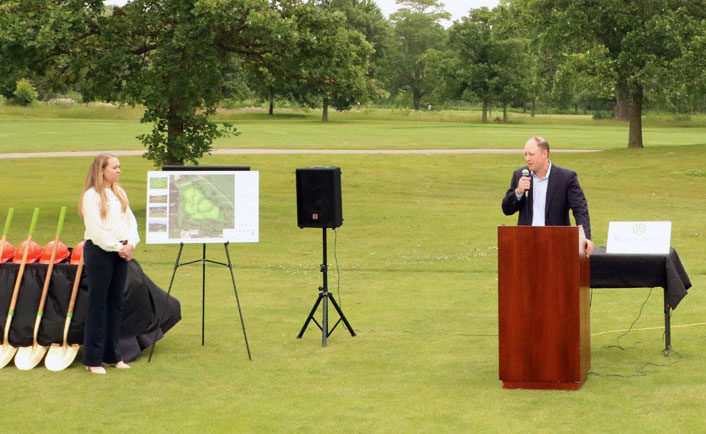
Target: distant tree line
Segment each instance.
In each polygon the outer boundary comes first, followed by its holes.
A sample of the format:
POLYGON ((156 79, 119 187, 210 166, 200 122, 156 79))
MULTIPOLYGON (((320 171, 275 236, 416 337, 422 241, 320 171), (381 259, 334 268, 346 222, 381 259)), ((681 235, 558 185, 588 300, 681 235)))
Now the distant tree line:
POLYGON ((461 101, 482 106, 482 122, 487 122, 491 108, 502 110, 504 122, 510 106, 535 113, 538 104, 561 111, 598 111, 631 123, 628 147, 642 147, 641 115, 644 105, 677 113, 706 110, 706 8, 698 0, 504 0, 495 9, 475 8, 447 29, 440 22, 450 17, 438 0, 398 0, 399 10, 386 19, 373 0, 131 0, 123 7, 107 7, 99 0, 3 0, 0 4, 0 94, 7 99, 21 102, 39 96, 74 91, 85 101, 97 100, 144 105, 143 122, 152 124, 152 130, 140 137, 155 165, 195 163, 210 150, 214 139, 238 132, 232 125, 214 123, 208 119, 224 99, 256 98, 268 102, 270 115, 280 100, 322 110, 322 120, 327 121, 329 107, 342 111, 361 101, 410 105, 416 110, 461 101))

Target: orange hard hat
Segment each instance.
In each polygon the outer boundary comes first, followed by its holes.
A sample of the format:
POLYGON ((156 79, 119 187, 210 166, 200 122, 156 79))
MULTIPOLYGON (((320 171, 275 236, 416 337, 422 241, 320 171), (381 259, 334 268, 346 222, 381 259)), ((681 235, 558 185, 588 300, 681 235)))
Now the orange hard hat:
MULTIPOLYGON (((65 259, 69 257, 69 251, 67 247, 63 242, 59 241, 59 242, 55 256, 54 264, 61 262, 65 259)), ((50 241, 52 242, 47 243, 42 251, 41 257, 39 262, 42 264, 49 264, 51 258, 52 252, 54 245, 54 241, 50 241)))
POLYGON ((85 241, 85 239, 74 246, 71 256, 70 261, 70 263, 74 265, 78 265, 81 258, 83 254, 83 250, 85 241))
POLYGON ((0 263, 4 263, 8 261, 14 257, 15 250, 13 245, 8 241, 6 241, 2 252, 0 252, 0 263))
MULTIPOLYGON (((36 262, 40 259, 42 252, 41 246, 33 240, 29 242, 29 246, 26 263, 32 263, 36 262)), ((23 241, 18 247, 15 252, 13 263, 21 263, 24 253, 27 248, 27 241, 23 241)))

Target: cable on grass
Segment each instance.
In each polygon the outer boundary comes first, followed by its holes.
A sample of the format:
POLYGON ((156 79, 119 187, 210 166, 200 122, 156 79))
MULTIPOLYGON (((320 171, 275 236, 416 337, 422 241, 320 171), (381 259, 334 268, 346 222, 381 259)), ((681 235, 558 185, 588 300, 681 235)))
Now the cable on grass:
POLYGON ((651 287, 650 290, 645 300, 642 304, 640 308, 639 312, 637 316, 633 321, 628 329, 623 333, 616 338, 616 345, 604 346, 601 348, 618 348, 624 351, 624 350, 634 348, 634 346, 630 347, 624 347, 620 345, 620 339, 625 336, 629 334, 633 328, 640 318, 642 314, 644 307, 650 298, 653 290, 651 287))
POLYGON ((641 377, 645 377, 649 374, 644 370, 650 366, 659 368, 664 367, 670 367, 674 365, 680 361, 683 357, 681 354, 673 350, 670 350, 670 355, 675 354, 678 358, 668 363, 660 363, 646 362, 636 369, 635 374, 614 374, 612 373, 604 374, 593 371, 589 371, 587 375, 593 375, 599 377, 617 377, 624 378, 641 377))
MULTIPOLYGON (((670 325, 671 324, 672 310, 673 309, 669 308, 667 314, 669 321, 670 325)), ((666 326, 665 328, 662 335, 662 342, 665 342, 666 336, 666 326)))

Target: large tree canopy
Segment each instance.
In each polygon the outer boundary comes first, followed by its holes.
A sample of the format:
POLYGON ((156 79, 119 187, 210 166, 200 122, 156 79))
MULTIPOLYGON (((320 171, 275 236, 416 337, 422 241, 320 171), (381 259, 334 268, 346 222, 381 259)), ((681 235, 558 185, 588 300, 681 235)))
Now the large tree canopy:
POLYGON ((234 57, 246 62, 282 48, 281 42, 291 30, 266 0, 224 0, 212 1, 190 0, 134 0, 108 17, 102 17, 97 48, 91 52, 89 69, 93 74, 89 94, 108 100, 117 99, 140 103, 146 107, 142 121, 152 123, 152 131, 140 137, 148 148, 148 156, 156 165, 194 163, 210 150, 214 139, 234 131, 227 125, 219 127, 208 120, 222 98, 225 77, 234 57))
POLYGON ((297 8, 293 16, 297 33, 297 43, 289 49, 293 50, 300 73, 297 77, 296 97, 301 103, 314 105, 314 99, 322 100, 322 121, 328 121, 328 106, 330 99, 337 97, 359 98, 369 95, 373 86, 368 75, 368 61, 374 50, 361 33, 346 26, 346 17, 340 11, 312 3, 306 3, 297 8))
POLYGON ((39 0, 3 0, 0 4, 0 94, 10 98, 18 80, 24 78, 29 78, 41 91, 70 89, 78 80, 79 69, 71 68, 72 61, 76 58, 76 53, 94 43, 94 37, 97 31, 97 19, 103 12, 103 2, 99 0, 88 1, 70 0, 61 1, 39 0))
POLYGON ((471 10, 469 17, 464 17, 461 22, 456 22, 449 31, 449 45, 455 56, 453 63, 455 70, 447 72, 456 76, 454 94, 465 98, 474 97, 482 101, 482 122, 486 123, 489 104, 495 100, 504 107, 504 121, 507 117, 506 110, 507 105, 514 102, 524 102, 528 96, 532 75, 530 58, 528 54, 527 41, 521 38, 501 38, 496 35, 495 14, 486 8, 471 10))
POLYGON ((263 87, 290 86, 292 94, 323 99, 324 103, 334 95, 360 96, 369 91, 368 62, 372 50, 362 34, 345 26, 346 19, 343 14, 318 3, 301 1, 235 0, 134 0, 104 15, 101 1, 20 0, 4 2, 0 11, 0 49, 3 55, 2 93, 10 95, 18 78, 28 77, 55 89, 63 84, 77 86, 86 97, 145 105, 142 121, 153 124, 151 132, 139 137, 148 148, 146 156, 157 165, 195 163, 210 150, 214 139, 235 132, 230 125, 219 126, 209 121, 223 95, 226 78, 237 68, 248 68, 257 79, 264 79, 263 87))
POLYGON ((615 82, 616 117, 620 119, 630 119, 630 129, 628 147, 643 147, 641 120, 643 100, 646 86, 661 87, 655 79, 674 63, 678 64, 692 38, 703 28, 706 11, 702 3, 691 0, 652 0, 630 1, 598 0, 516 0, 510 3, 525 10, 528 18, 528 28, 534 29, 545 45, 563 47, 574 52, 584 52, 599 45, 605 48, 605 55, 617 78, 615 82))
POLYGON ((434 89, 435 84, 427 76, 427 60, 431 55, 430 50, 443 50, 446 38, 446 31, 438 21, 450 18, 450 14, 443 10, 443 5, 436 0, 396 0, 402 7, 390 17, 394 28, 394 48, 390 59, 394 70, 394 86, 399 90, 411 93, 415 111, 419 109, 422 98, 434 89))

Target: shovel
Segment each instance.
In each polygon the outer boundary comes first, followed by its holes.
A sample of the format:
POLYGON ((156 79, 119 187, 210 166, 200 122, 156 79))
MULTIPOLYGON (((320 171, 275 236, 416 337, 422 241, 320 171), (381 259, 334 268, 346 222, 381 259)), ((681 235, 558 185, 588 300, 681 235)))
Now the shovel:
POLYGON ((2 233, 2 237, 0 240, 0 255, 2 255, 6 242, 6 236, 9 230, 10 225, 14 212, 14 208, 9 208, 4 228, 2 233))
POLYGON ((26 263, 33 231, 38 218, 39 208, 35 208, 25 246, 26 246, 23 255, 13 291, 5 325, 2 345, 0 349, 0 368, 4 367, 11 361, 17 350, 17 349, 10 344, 8 338, 11 324, 14 314, 14 309, 16 305, 18 295, 26 263))
POLYGON ((62 371, 72 364, 76 356, 79 349, 79 344, 68 345, 67 340, 70 323, 72 318, 80 280, 84 263, 83 259, 83 255, 81 255, 73 285, 70 301, 66 318, 63 334, 63 344, 59 345, 55 343, 50 346, 45 359, 45 367, 51 371, 62 371))
POLYGON ((33 368, 40 363, 47 351, 47 347, 39 345, 37 339, 40 325, 43 315, 43 311, 51 279, 56 253, 58 249, 59 239, 63 224, 66 212, 66 207, 62 207, 60 213, 59 220, 49 263, 48 266, 34 327, 33 341, 33 345, 19 348, 14 360, 16 367, 21 370, 28 370, 33 368))
POLYGON ((9 208, 5 224, 0 241, 0 256, 1 256, 4 250, 6 242, 6 236, 9 231, 10 224, 14 213, 14 208, 9 208))

